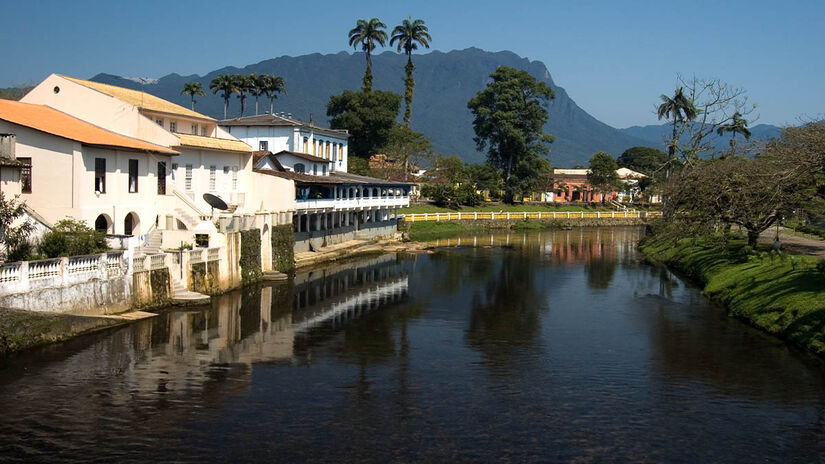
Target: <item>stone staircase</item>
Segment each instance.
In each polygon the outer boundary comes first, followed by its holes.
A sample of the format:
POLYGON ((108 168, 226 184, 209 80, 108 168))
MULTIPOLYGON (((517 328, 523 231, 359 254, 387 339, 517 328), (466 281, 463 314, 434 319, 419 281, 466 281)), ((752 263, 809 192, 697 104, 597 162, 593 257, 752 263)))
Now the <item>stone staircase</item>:
POLYGON ((186 227, 190 230, 196 226, 200 221, 198 217, 193 216, 183 209, 181 208, 175 208, 174 211, 175 214, 186 227))
POLYGON ((147 244, 142 246, 140 251, 144 254, 148 255, 161 253, 162 237, 162 231, 156 229, 149 233, 147 244))
POLYGON ((613 207, 618 211, 624 211, 628 208, 624 205, 615 200, 608 200, 607 203, 613 207))
POLYGON ((211 297, 200 293, 191 291, 184 287, 182 283, 173 276, 170 275, 171 278, 172 292, 171 300, 173 305, 184 306, 189 306, 209 304, 211 301, 211 297))

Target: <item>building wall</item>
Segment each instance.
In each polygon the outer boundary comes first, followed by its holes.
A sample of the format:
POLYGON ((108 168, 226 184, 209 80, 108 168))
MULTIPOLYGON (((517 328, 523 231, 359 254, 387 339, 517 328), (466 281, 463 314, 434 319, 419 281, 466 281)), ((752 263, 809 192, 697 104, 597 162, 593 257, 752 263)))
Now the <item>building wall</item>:
POLYGON ((21 173, 20 168, 14 167, 0 166, 0 193, 1 191, 7 200, 21 193, 21 183, 20 185, 21 173))
POLYGON ((277 153, 284 150, 309 154, 332 160, 334 154, 336 161, 331 166, 332 171, 347 172, 348 141, 346 137, 337 136, 291 126, 226 126, 231 135, 245 142, 255 150, 260 150, 260 142, 267 141, 267 150, 273 153, 277 153), (343 148, 335 151, 330 148, 331 154, 327 156, 325 147, 322 154, 319 147, 319 142, 327 143, 343 144, 343 148), (307 144, 305 148, 303 138, 307 138, 307 144))
POLYGON ((178 144, 178 138, 162 128, 152 120, 140 114, 138 108, 113 97, 76 83, 55 74, 52 74, 34 88, 21 99, 21 102, 47 105, 80 119, 120 134, 168 147, 178 144), (55 93, 55 88, 59 88, 59 92, 55 93))
POLYGON ((149 155, 144 153, 89 147, 76 142, 20 126, 0 121, 0 131, 17 133, 17 152, 19 157, 31 157, 32 193, 21 193, 21 199, 52 224, 69 216, 86 222, 92 228, 98 215, 104 214, 114 226, 108 233, 124 234, 124 218, 130 213, 135 213, 139 219, 139 226, 132 233, 136 235, 143 233, 154 223, 156 215, 171 202, 167 181, 167 196, 157 196, 157 161, 165 161, 170 166, 170 157, 166 155, 149 155), (95 158, 106 158, 106 191, 95 195, 95 158), (138 191, 130 194, 128 186, 128 164, 130 159, 138 159, 138 191))

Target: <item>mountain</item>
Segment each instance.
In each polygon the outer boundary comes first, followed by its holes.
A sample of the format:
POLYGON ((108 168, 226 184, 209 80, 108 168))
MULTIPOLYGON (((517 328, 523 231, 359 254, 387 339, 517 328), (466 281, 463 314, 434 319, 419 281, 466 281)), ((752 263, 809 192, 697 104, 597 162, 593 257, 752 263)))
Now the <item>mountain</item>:
MULTIPOLYGON (((618 130, 628 135, 644 140, 647 145, 656 148, 666 151, 667 144, 665 140, 672 132, 672 124, 665 124, 658 125, 634 126, 618 130)), ((779 127, 767 124, 759 124, 750 128, 752 134, 749 142, 767 141, 772 138, 778 138, 781 134, 781 128, 779 127)), ((715 133, 710 136, 710 140, 715 148, 720 151, 724 151, 729 149, 729 145, 730 135, 719 136, 715 133)), ((747 142, 742 135, 737 134, 737 146, 747 142)), ((688 142, 687 138, 683 134, 682 142, 688 142)))
MULTIPOLYGON (((473 140, 472 115, 466 103, 489 82, 489 76, 500 64, 525 70, 554 89, 556 97, 548 106, 549 119, 544 131, 555 136, 551 152, 551 161, 554 166, 586 165, 591 155, 598 151, 605 151, 617 156, 628 147, 647 144, 642 139, 622 132, 599 121, 577 106, 564 89, 554 83, 546 66, 541 61, 531 61, 508 51, 490 52, 475 48, 446 52, 435 51, 414 56, 416 83, 411 126, 431 139, 437 151, 445 155, 457 154, 467 162, 482 162, 486 155, 477 151, 473 140)), ((330 95, 341 93, 343 89, 359 89, 365 65, 364 54, 340 52, 336 54, 313 54, 294 57, 284 56, 239 68, 227 67, 213 71, 203 76, 171 74, 157 79, 134 79, 105 74, 94 76, 92 80, 144 91, 188 107, 190 97, 179 94, 185 82, 198 81, 207 89, 211 80, 220 74, 255 73, 275 74, 284 77, 288 94, 279 96, 275 103, 275 112, 291 113, 296 118, 327 124, 326 105, 330 95)), ((374 88, 403 93, 404 55, 387 51, 373 57, 374 88)), ((219 119, 223 118, 223 99, 210 93, 199 99, 195 110, 219 119)), ((236 97, 230 101, 229 117, 238 116, 239 106, 236 97)), ((246 115, 254 114, 254 98, 248 98, 246 115)), ((260 112, 269 110, 269 100, 260 98, 260 112)))

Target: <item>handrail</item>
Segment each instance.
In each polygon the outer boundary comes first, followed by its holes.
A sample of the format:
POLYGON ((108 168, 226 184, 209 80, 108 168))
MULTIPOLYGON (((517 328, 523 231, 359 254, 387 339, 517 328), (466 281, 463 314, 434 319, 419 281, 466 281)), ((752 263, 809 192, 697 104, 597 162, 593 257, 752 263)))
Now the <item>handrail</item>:
POLYGON ((404 218, 405 222, 437 221, 464 220, 489 220, 550 219, 580 219, 584 218, 603 219, 628 218, 646 218, 661 217, 662 213, 658 211, 645 211, 627 210, 623 211, 583 211, 569 212, 563 211, 503 212, 453 212, 405 214, 404 218))
POLYGON ((184 203, 188 206, 196 213, 198 217, 209 217, 210 215, 205 213, 198 208, 195 204, 186 194, 181 192, 172 184, 172 193, 184 203))

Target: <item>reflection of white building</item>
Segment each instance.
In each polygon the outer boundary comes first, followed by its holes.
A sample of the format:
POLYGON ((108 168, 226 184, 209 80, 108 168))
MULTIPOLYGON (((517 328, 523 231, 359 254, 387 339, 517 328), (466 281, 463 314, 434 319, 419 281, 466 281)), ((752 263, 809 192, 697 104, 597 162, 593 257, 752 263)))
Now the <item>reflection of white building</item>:
POLYGON ((256 173, 291 180, 295 183, 294 212, 295 251, 301 252, 352 239, 392 235, 397 231, 398 209, 409 206, 410 184, 355 175, 347 173, 348 135, 346 131, 323 128, 314 124, 274 115, 260 115, 221 121, 220 125, 230 133, 259 150, 255 154, 254 168, 256 173))

